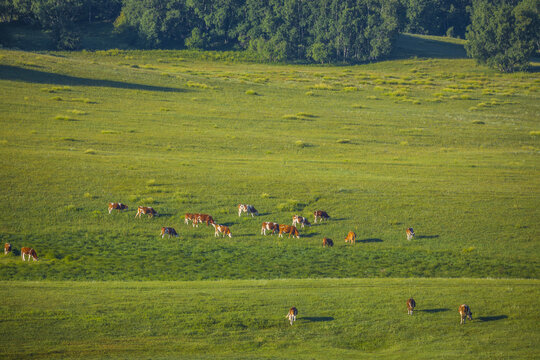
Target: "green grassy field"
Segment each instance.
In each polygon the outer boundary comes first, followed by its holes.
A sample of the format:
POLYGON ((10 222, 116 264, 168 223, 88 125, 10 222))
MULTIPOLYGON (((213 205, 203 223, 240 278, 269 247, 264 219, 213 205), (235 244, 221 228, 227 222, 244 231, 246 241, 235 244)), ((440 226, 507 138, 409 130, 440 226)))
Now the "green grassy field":
POLYGON ((15 252, 0 257, 2 304, 2 357, 201 357, 325 357, 326 348, 333 358, 409 356, 428 358, 485 357, 538 358, 539 199, 540 103, 538 73, 497 74, 463 58, 459 42, 405 35, 394 60, 351 66, 260 64, 249 53, 121 50, 65 52, 31 52, 0 49, 0 199, 6 210, 0 220, 0 242, 11 242, 15 252), (261 221, 289 223, 295 213, 313 219, 313 210, 326 210, 332 219, 300 230, 300 240, 260 235, 261 221), (216 238, 212 227, 184 225, 185 212, 207 213, 232 230, 232 239, 216 238), (465 301, 482 320, 460 327, 456 306, 465 301), (300 321, 291 329, 283 317, 293 301, 300 308, 300 321), (41 261, 23 263, 18 255, 22 245, 35 248, 41 261), (422 310, 413 318, 407 318, 403 303, 413 294, 422 310), (236 204, 254 204, 261 216, 238 218, 236 204), (134 219, 137 205, 153 206, 159 217, 134 219), (108 214, 107 203, 116 201, 130 205, 127 212, 108 214), (176 227, 180 238, 159 238, 161 225, 176 227), (347 246, 343 239, 350 230, 357 233, 357 243, 347 246), (405 228, 414 227, 417 237, 407 242, 405 228), (322 237, 333 238, 334 248, 321 247, 322 237), (437 58, 409 58, 414 53, 437 58), (207 313, 197 322, 198 308, 207 313), (479 278, 510 278, 505 280, 483 280, 479 278))
POLYGON ((426 276, 449 277, 538 277, 539 125, 538 74, 532 73, 500 75, 475 66, 470 60, 400 60, 348 67, 293 66, 246 63, 242 54, 165 51, 106 51, 63 53, 37 53, 3 50, 0 62, 1 161, 0 198, 8 209, 0 221, 0 236, 15 247, 33 246, 44 261, 29 265, 9 256, 0 259, 1 279, 173 280, 331 277, 426 276), (290 223, 293 213, 312 218, 313 210, 326 210, 333 220, 301 231, 300 241, 259 236, 261 221, 290 223), (212 228, 184 226, 183 215, 187 212, 205 212, 232 229, 233 239, 215 239, 212 228), (237 217, 236 204, 251 203, 262 213, 257 219, 237 217), (134 219, 137 205, 153 206, 161 216, 151 219, 134 219), (118 201, 130 205, 129 212, 108 215, 107 202, 118 201), (173 226, 180 232, 180 239, 159 239, 160 226, 173 226), (345 246, 344 237, 352 229, 360 239, 355 246, 345 246), (405 241, 405 229, 413 226, 418 236, 413 242, 405 241), (321 249, 323 236, 336 240, 335 249, 321 249))
POLYGON ((535 359, 540 355, 538 344, 540 315, 536 300, 540 294, 538 280, 403 279, 320 279, 316 280, 284 280, 176 282, 3 282, 0 287, 2 299, 0 318, 3 330, 0 342, 4 358, 262 358, 315 359, 404 358, 427 359, 459 358, 498 359, 504 358, 535 359), (473 313, 473 321, 461 325, 457 309, 465 298, 473 313), (417 300, 417 309, 413 316, 407 315, 405 302, 411 295, 417 300), (285 316, 291 306, 296 306, 299 311, 297 320, 292 327, 285 316))

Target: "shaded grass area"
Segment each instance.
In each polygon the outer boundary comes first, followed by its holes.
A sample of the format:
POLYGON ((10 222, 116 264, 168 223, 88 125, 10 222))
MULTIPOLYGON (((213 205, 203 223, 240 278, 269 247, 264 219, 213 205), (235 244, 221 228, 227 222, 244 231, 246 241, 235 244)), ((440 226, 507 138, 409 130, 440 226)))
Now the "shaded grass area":
POLYGON ((419 359, 472 357, 482 359, 505 357, 531 359, 538 357, 539 315, 536 299, 539 295, 538 281, 512 280, 429 279, 380 279, 376 280, 329 279, 323 280, 230 281, 198 282, 0 282, 0 308, 1 354, 3 358, 79 358, 83 357, 130 358, 160 358, 164 357, 199 358, 340 358, 344 359, 413 357, 419 359), (457 307, 466 302, 473 312, 473 321, 460 326, 457 307), (291 327, 284 315, 292 305, 299 310, 297 321, 291 327), (414 316, 407 315, 406 301, 410 296, 416 300, 417 306, 414 316))

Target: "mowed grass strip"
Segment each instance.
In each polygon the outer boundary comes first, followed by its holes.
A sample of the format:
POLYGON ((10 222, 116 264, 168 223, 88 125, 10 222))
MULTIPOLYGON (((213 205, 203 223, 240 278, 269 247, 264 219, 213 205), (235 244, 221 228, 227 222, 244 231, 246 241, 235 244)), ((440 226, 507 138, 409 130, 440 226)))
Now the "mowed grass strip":
POLYGON ((301 358, 320 359, 397 358, 410 357, 420 359, 473 357, 478 359, 507 358, 534 359, 540 355, 538 340, 540 315, 536 300, 540 294, 538 280, 408 279, 328 279, 310 280, 179 282, 0 282, 0 294, 3 300, 0 306, 0 355, 5 359, 26 358, 164 358, 203 358, 207 357, 250 358, 301 358), (462 303, 469 304, 474 319, 461 326, 457 308, 462 303), (296 306, 300 314, 292 327, 285 316, 291 306, 296 306), (413 316, 407 315, 406 302, 410 296, 416 300, 417 306, 413 316))

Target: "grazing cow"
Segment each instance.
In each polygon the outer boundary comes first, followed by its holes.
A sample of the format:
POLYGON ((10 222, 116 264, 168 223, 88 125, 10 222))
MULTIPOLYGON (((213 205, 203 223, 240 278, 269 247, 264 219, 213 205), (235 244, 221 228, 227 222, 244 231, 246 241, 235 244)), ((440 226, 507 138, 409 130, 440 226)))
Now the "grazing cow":
POLYGON ((228 237, 232 238, 231 232, 229 228, 230 227, 224 226, 226 225, 221 225, 213 223, 212 224, 215 229, 215 236, 218 237, 219 237, 220 232, 224 237, 226 236, 230 236, 228 237))
POLYGON ((238 207, 238 214, 240 218, 242 212, 245 212, 252 215, 252 217, 257 216, 258 216, 258 211, 251 205, 243 204, 239 204, 238 207))
POLYGON ((262 225, 261 229, 261 233, 262 235, 266 235, 266 231, 272 231, 272 236, 275 232, 279 232, 279 224, 274 222, 263 222, 262 225))
POLYGON ((175 229, 171 227, 163 227, 161 228, 161 232, 160 234, 163 239, 165 235, 168 235, 169 238, 171 238, 171 236, 177 237, 179 236, 175 229))
POLYGON ((11 253, 12 248, 10 243, 5 243, 4 250, 4 254, 7 255, 10 251, 11 253))
POLYGON ((467 316, 472 322, 472 313, 468 305, 464 304, 463 304, 459 306, 459 310, 458 308, 460 314, 461 320, 460 324, 464 324, 466 320, 467 316))
POLYGON ((286 314, 286 318, 288 318, 290 322, 290 325, 293 325, 293 322, 296 321, 296 316, 297 318, 298 310, 295 308, 297 307, 291 307, 287 315, 286 314))
MULTIPOLYGON (((185 224, 189 224, 189 221, 194 221, 196 217, 195 214, 190 213, 186 213, 185 216, 185 224)), ((196 224, 192 225, 195 226, 195 225, 196 224)))
POLYGON ((301 224, 301 225, 303 229, 305 224, 306 225, 311 226, 311 225, 307 219, 307 218, 297 215, 293 215, 292 221, 292 225, 301 224))
POLYGON ((294 226, 285 225, 281 224, 280 226, 279 224, 279 237, 283 237, 283 233, 289 234, 289 239, 291 235, 296 236, 298 239, 299 237, 299 233, 296 227, 294 226))
POLYGON ((208 227, 211 223, 212 225, 215 223, 213 217, 207 214, 195 214, 196 222, 194 220, 194 224, 199 223, 206 223, 206 224, 208 227))
POLYGON ((354 244, 356 240, 356 234, 352 231, 350 231, 345 239, 346 244, 348 242, 352 242, 350 243, 354 244))
POLYGON ((34 261, 37 261, 38 259, 36 252, 33 248, 26 247, 22 247, 21 250, 22 261, 26 261, 25 256, 28 255, 28 261, 29 261, 31 257, 34 261))
POLYGON ((109 203, 108 206, 108 210, 110 215, 112 211, 112 210, 116 210, 119 212, 123 210, 127 210, 128 208, 128 206, 124 204, 114 202, 116 203, 109 203))
POLYGON ((323 219, 326 220, 330 218, 330 217, 326 212, 321 210, 318 210, 314 212, 314 223, 317 223, 317 219, 319 219, 322 221, 323 219))
POLYGON ((333 240, 325 237, 324 239, 323 237, 323 243, 322 241, 323 247, 329 246, 330 247, 332 247, 334 245, 333 240))
POLYGON ((407 300, 407 305, 408 313, 409 315, 413 315, 413 312, 416 305, 415 300, 412 298, 411 298, 407 300))
POLYGON ((139 206, 136 213, 135 217, 141 217, 141 215, 147 215, 151 218, 158 213, 151 207, 147 207, 139 206))
POLYGON ((413 228, 411 227, 412 228, 407 228, 406 231, 407 240, 411 240, 415 235, 413 228))

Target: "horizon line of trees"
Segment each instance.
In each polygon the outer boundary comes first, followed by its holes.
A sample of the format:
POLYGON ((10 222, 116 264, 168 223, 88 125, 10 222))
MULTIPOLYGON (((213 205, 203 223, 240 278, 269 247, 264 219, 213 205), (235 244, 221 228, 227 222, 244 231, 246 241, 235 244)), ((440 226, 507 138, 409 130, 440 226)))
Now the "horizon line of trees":
POLYGON ((467 38, 467 53, 479 62, 503 71, 523 69, 532 55, 539 49, 539 13, 540 1, 535 0, 262 0, 0 0, 0 22, 14 21, 40 27, 49 31, 58 49, 76 49, 80 47, 80 24, 102 21, 114 22, 115 32, 122 34, 134 47, 145 48, 232 49, 255 51, 262 60, 272 61, 302 60, 320 63, 372 61, 389 55, 400 32, 406 32, 467 38))

